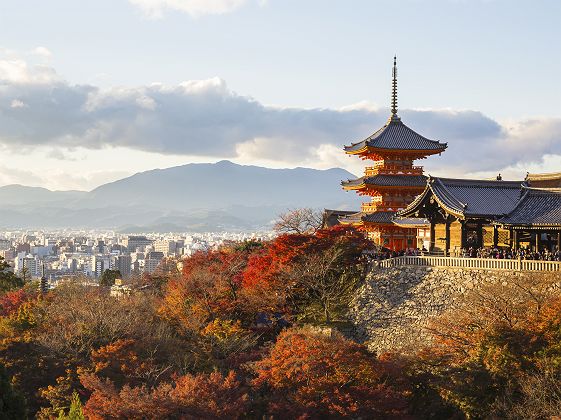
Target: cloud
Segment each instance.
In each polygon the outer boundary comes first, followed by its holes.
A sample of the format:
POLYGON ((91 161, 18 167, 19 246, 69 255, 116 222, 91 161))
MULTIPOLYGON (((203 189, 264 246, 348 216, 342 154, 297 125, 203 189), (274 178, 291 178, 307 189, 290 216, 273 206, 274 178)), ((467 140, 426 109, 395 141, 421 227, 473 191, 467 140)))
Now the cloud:
POLYGON ((22 85, 41 84, 50 84, 60 80, 54 69, 43 64, 35 63, 30 63, 17 55, 11 50, 0 50, 0 87, 7 84, 18 84, 22 85))
POLYGON ((40 47, 36 47, 32 52, 33 54, 46 60, 50 60, 52 58, 52 54, 50 50, 45 47, 39 46, 40 47))
POLYGON ((204 15, 229 13, 244 5, 249 0, 129 0, 130 3, 140 8, 146 16, 153 18, 161 18, 166 10, 173 10, 186 13, 194 17, 199 17, 204 15))
MULTIPOLYGON (((307 166, 321 168, 338 165, 359 174, 364 163, 358 159, 345 156, 341 146, 364 139, 386 122, 389 110, 363 103, 339 109, 282 108, 265 105, 254 99, 231 91, 223 79, 215 78, 186 82, 172 86, 157 84, 132 88, 119 87, 104 89, 90 85, 71 85, 59 77, 53 68, 33 66, 11 55, 0 62, 0 145, 17 152, 39 146, 60 149, 80 148, 94 150, 117 148, 177 156, 224 158, 246 163, 264 162, 272 166, 307 166)), ((505 122, 499 122, 476 111, 464 110, 404 110, 400 113, 404 122, 422 135, 448 143, 448 150, 440 157, 431 157, 422 163, 434 175, 463 176, 470 174, 492 174, 502 170, 525 172, 524 168, 536 167, 554 170, 555 156, 561 156, 561 118, 537 118, 505 122), (545 156, 553 157, 546 161, 545 156)))

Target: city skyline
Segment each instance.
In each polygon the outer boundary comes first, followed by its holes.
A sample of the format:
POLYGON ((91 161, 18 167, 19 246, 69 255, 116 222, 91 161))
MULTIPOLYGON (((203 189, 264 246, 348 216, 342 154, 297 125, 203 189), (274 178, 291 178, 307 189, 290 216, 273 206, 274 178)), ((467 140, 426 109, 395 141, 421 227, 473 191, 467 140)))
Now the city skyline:
POLYGON ((490 177, 501 171, 505 178, 522 178, 526 172, 556 171, 561 165, 561 109, 559 104, 561 59, 552 52, 561 34, 554 21, 561 8, 557 2, 543 0, 538 8, 527 2, 441 0, 427 3, 409 0, 398 5, 388 2, 356 2, 352 8, 343 2, 318 2, 219 0, 119 0, 77 5, 67 0, 46 4, 38 1, 0 2, 0 186, 15 183, 52 188, 89 190, 101 184, 142 171, 196 162, 215 162, 223 159, 269 167, 343 168, 359 175, 361 166, 343 154, 342 145, 359 141, 381 126, 388 117, 392 56, 398 54, 400 115, 407 124, 422 134, 450 144, 446 154, 423 162, 429 174, 444 176, 490 177), (29 16, 29 6, 38 12, 29 16))

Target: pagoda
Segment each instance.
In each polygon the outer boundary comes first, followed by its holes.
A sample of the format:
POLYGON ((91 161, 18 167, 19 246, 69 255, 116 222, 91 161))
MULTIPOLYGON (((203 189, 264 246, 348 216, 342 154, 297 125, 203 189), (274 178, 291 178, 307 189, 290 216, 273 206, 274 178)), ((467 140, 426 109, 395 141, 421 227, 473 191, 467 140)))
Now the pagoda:
POLYGON ((354 226, 367 232, 370 239, 380 246, 397 251, 416 247, 417 226, 405 227, 396 226, 392 221, 397 211, 403 209, 423 191, 427 183, 422 167, 413 165, 415 160, 441 153, 447 148, 447 144, 425 138, 411 129, 403 123, 398 115, 397 98, 397 70, 396 57, 394 57, 392 80, 391 115, 386 124, 369 137, 359 142, 343 147, 347 155, 358 155, 361 159, 373 161, 371 166, 367 166, 363 177, 341 182, 344 190, 354 190, 360 195, 372 197, 370 201, 362 204, 360 212, 338 218, 340 223, 354 226))

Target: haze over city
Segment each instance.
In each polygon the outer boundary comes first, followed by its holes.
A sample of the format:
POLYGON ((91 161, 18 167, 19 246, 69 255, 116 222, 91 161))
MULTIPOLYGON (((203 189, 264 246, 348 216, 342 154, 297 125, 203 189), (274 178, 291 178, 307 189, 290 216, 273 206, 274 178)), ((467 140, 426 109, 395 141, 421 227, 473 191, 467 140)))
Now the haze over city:
POLYGON ((229 161, 275 168, 300 166, 320 169, 339 167, 360 175, 363 164, 343 154, 342 145, 361 140, 383 124, 388 117, 392 55, 398 55, 400 115, 420 133, 449 144, 446 154, 425 161, 426 172, 434 175, 489 177, 501 172, 505 178, 522 179, 527 172, 552 172, 561 167, 561 112, 560 55, 555 53, 561 39, 558 21, 561 5, 558 1, 454 0, 417 1, 343 1, 241 0, 101 0, 94 2, 24 0, 0 3, 0 185, 19 184, 57 189, 88 190, 137 172, 197 162, 229 161))

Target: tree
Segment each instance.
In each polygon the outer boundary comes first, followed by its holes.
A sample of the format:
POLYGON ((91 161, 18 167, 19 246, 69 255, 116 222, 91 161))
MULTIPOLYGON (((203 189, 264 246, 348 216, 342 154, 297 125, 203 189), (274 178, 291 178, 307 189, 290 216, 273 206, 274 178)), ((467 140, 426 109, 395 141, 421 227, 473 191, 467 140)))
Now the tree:
POLYGON ((154 388, 144 386, 134 387, 125 386, 119 390, 110 380, 103 380, 93 374, 84 374, 81 378, 83 385, 93 393, 83 409, 89 419, 119 418, 137 419, 154 418, 178 418, 187 419, 210 418, 241 418, 247 413, 249 405, 249 399, 246 388, 240 383, 233 372, 225 375, 216 372, 209 374, 187 375, 179 376, 171 383, 163 383, 154 388))
POLYGON ((276 238, 262 251, 251 256, 246 269, 243 274, 243 294, 250 305, 256 305, 255 310, 270 314, 282 313, 300 320, 320 322, 331 322, 333 318, 342 316, 346 310, 350 297, 366 273, 366 266, 362 258, 363 251, 371 245, 361 232, 346 227, 318 230, 314 235, 291 234, 281 235, 276 238))
POLYGON ((23 419, 27 417, 25 400, 19 392, 15 391, 5 370, 4 366, 0 363, 0 419, 4 419, 8 420, 15 419, 23 419))
MULTIPOLYGON (((552 296, 551 286, 557 279, 553 277, 549 279, 538 274, 530 278, 513 275, 501 277, 501 283, 485 285, 473 290, 458 302, 459 306, 433 321, 430 330, 435 338, 432 344, 420 353, 416 369, 421 375, 425 375, 424 382, 468 417, 485 417, 491 413, 498 418, 504 418, 506 413, 520 406, 521 398, 528 398, 528 405, 538 406, 537 393, 528 393, 524 384, 534 383, 544 389, 543 384, 554 378, 561 378, 561 351, 559 345, 561 341, 561 298, 557 295, 552 296)), ((541 412, 551 412, 543 405, 552 404, 549 408, 553 407, 558 396, 554 388, 550 388, 551 402, 542 401, 541 412)))
POLYGON ((23 287, 25 283, 24 280, 14 274, 11 270, 11 268, 4 258, 0 256, 0 294, 5 292, 23 287))
POLYGON ((404 392, 397 386, 399 382, 392 376, 390 367, 368 352, 366 348, 337 334, 328 335, 310 328, 293 328, 282 332, 267 357, 253 365, 256 376, 254 386, 263 387, 262 391, 270 396, 268 407, 269 414, 287 418, 332 418, 336 417, 369 418, 408 418, 408 405, 404 392))
POLYGON ((115 284, 115 280, 122 277, 120 271, 118 270, 112 270, 108 269, 103 272, 103 273, 100 279, 99 284, 102 286, 112 286, 115 284))
POLYGON ((289 211, 280 215, 273 228, 277 233, 284 234, 312 234, 321 229, 323 220, 321 212, 310 208, 302 208, 298 209, 290 210, 289 211))

